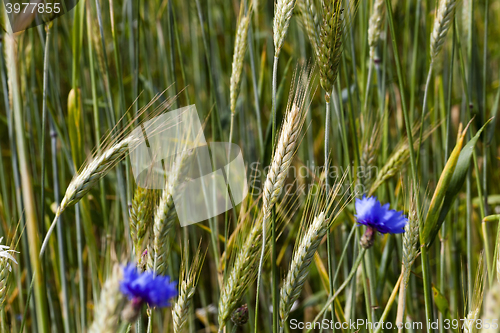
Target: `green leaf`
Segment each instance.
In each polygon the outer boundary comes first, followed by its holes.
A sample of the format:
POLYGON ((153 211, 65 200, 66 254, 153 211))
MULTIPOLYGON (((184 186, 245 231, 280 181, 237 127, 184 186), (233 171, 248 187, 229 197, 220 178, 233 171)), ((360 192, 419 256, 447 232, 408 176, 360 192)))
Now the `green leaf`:
POLYGON ((422 244, 432 243, 433 239, 435 235, 434 231, 438 220, 440 209, 443 202, 443 199, 452 179, 463 145, 467 128, 463 132, 460 124, 457 142, 447 162, 442 171, 429 206, 428 212, 423 224, 421 224, 420 240, 422 244))
POLYGON ((432 244, 444 220, 465 180, 469 167, 473 153, 473 150, 481 134, 491 120, 490 118, 476 134, 463 148, 460 154, 452 177, 446 192, 438 219, 432 232, 426 243, 428 247, 432 244))
POLYGON ((449 308, 449 303, 445 296, 434 286, 432 286, 434 298, 434 301, 438 309, 443 315, 446 319, 451 319, 451 316, 449 308))

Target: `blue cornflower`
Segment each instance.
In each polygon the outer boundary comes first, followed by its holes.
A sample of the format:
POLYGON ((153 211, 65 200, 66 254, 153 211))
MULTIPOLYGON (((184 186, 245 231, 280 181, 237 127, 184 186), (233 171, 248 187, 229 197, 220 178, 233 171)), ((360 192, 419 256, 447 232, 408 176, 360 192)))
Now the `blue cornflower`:
POLYGON ((375 197, 368 197, 365 196, 361 199, 356 198, 355 206, 356 210, 356 218, 358 223, 371 227, 383 234, 390 233, 394 234, 403 233, 408 220, 401 211, 391 210, 389 208, 389 204, 382 205, 375 197))
POLYGON ((134 303, 138 304, 146 303, 152 307, 164 307, 170 304, 169 300, 177 295, 176 282, 170 282, 170 277, 157 275, 155 276, 153 272, 149 271, 141 273, 139 272, 134 264, 130 264, 124 268, 123 274, 123 278, 120 284, 120 290, 125 295, 134 303))
POLYGON ((373 239, 375 230, 383 234, 389 233, 396 234, 405 232, 404 229, 408 221, 401 211, 398 211, 389 209, 389 204, 382 205, 375 197, 368 197, 365 196, 361 199, 356 198, 355 205, 357 222, 368 227, 366 232, 361 241, 362 245, 367 248, 373 244, 373 239))

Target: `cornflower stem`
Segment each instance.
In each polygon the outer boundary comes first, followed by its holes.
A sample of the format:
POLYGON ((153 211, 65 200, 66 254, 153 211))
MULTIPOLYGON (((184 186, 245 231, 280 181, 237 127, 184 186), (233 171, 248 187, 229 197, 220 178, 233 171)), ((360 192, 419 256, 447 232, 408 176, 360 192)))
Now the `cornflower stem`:
MULTIPOLYGON (((368 277, 368 284, 367 281, 367 273, 366 266, 367 258, 363 256, 361 263, 362 283, 363 289, 363 293, 365 300, 365 309, 367 317, 368 322, 373 322, 372 319, 371 303, 372 297, 371 292, 369 287, 373 282, 373 280, 368 277)), ((357 228, 356 231, 358 237, 360 240, 362 235, 361 232, 361 228, 357 228)), ((369 332, 373 332, 372 331, 369 327, 369 332)))
POLYGON ((139 314, 138 318, 136 322, 136 326, 135 331, 138 333, 143 333, 142 315, 142 314, 143 313, 139 314))
MULTIPOLYGON (((336 298, 345 288, 349 283, 351 279, 355 276, 358 267, 361 263, 363 258, 366 251, 366 249, 362 248, 358 255, 357 259, 354 263, 352 268, 349 274, 343 283, 336 291, 327 301, 323 308, 322 309, 315 318, 313 322, 318 322, 325 311, 329 308, 336 298)), ((308 329, 305 333, 311 332, 312 328, 308 329)))

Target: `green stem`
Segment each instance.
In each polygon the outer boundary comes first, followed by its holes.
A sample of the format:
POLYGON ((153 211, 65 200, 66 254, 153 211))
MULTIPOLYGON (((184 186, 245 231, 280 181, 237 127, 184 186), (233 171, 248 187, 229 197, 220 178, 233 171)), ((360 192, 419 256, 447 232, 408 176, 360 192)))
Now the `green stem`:
MULTIPOLYGON (((354 263, 352 268, 349 274, 346 279, 343 283, 332 296, 328 299, 326 303, 322 309, 318 314, 313 321, 314 322, 318 322, 325 311, 329 308, 336 298, 345 288, 349 283, 350 281, 356 274, 358 266, 361 264, 363 258, 366 251, 366 249, 362 248, 355 262, 354 263)), ((311 328, 306 331, 306 333, 311 332, 312 328, 311 328)))
MULTIPOLYGON (((324 161, 325 183, 326 192, 327 198, 329 193, 329 152, 329 145, 330 123, 331 116, 330 115, 330 94, 327 92, 325 95, 326 102, 325 109, 326 109, 325 116, 325 132, 324 155, 324 161)), ((329 294, 332 295, 334 290, 334 282, 332 276, 334 271, 333 258, 332 248, 333 242, 333 237, 330 231, 330 228, 328 228, 327 233, 327 246, 328 266, 329 288, 329 294)), ((331 307, 331 312, 332 320, 336 319, 335 318, 335 308, 333 303, 331 307)))
POLYGON ((23 114, 23 109, 21 99, 21 89, 19 85, 18 66, 20 63, 17 56, 16 47, 17 43, 13 34, 7 33, 3 35, 6 42, 6 52, 8 76, 10 83, 9 87, 12 104, 12 110, 14 117, 15 134, 19 163, 19 169, 21 177, 21 191, 24 205, 28 239, 30 244, 29 249, 30 260, 34 271, 34 287, 38 329, 40 333, 49 332, 49 322, 48 311, 46 303, 46 288, 42 270, 41 260, 38 255, 39 241, 38 227, 34 191, 28 159, 25 138, 25 132, 23 114))
POLYGON ((248 45, 252 77, 252 85, 253 91, 256 116, 257 127, 259 144, 260 151, 260 155, 261 161, 264 157, 265 151, 264 146, 262 130, 261 118, 259 100, 258 86, 257 85, 258 80, 255 67, 255 63, 253 47, 253 36, 252 21, 250 21, 247 39, 248 39, 247 43, 248 45))
POLYGON ((427 107, 428 96, 429 88, 432 76, 433 66, 434 62, 432 61, 431 61, 427 77, 424 94, 423 105, 421 113, 420 125, 419 138, 417 152, 417 166, 419 162, 420 150, 423 134, 424 120, 427 107))
POLYGON ((373 67, 373 60, 371 59, 370 58, 368 72, 368 76, 366 84, 365 95, 363 111, 363 114, 366 116, 368 106, 368 102, 370 86, 372 77, 373 67))
POLYGON ((278 332, 279 324, 279 303, 279 284, 277 265, 276 233, 276 207, 272 208, 271 228, 271 232, 272 247, 271 251, 272 263, 272 301, 273 309, 277 309, 273 311, 273 332, 276 333, 278 332))
POLYGON ((423 276, 424 293, 425 309, 427 323, 432 321, 432 300, 431 295, 432 289, 430 277, 429 266, 429 260, 427 251, 427 247, 425 245, 421 247, 422 272, 423 276))
POLYGON ((7 328, 6 321, 5 309, 3 305, 0 305, 0 330, 2 333, 4 332, 8 332, 7 328))

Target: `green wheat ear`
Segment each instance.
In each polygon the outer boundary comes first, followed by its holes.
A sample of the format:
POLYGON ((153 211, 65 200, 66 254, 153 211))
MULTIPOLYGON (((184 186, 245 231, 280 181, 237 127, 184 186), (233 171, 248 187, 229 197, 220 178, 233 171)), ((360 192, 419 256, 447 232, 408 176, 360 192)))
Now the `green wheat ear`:
POLYGON ((329 102, 330 95, 337 76, 341 57, 342 47, 343 17, 342 19, 343 11, 340 1, 333 0, 328 2, 328 0, 323 2, 323 21, 321 27, 319 48, 318 49, 317 59, 320 73, 320 82, 322 87, 325 91, 327 102, 329 102))
POLYGON ((242 3, 240 11, 240 17, 236 33, 235 44, 233 54, 232 71, 230 81, 230 110, 233 115, 236 111, 236 103, 239 91, 244 58, 247 47, 247 37, 251 15, 252 14, 251 7, 245 15, 243 15, 243 9, 244 7, 242 3))
POLYGON ((284 42, 290 23, 294 8, 295 8, 296 0, 278 0, 275 4, 275 13, 273 23, 273 37, 275 49, 275 57, 278 57, 284 42))
MULTIPOLYGON (((206 255, 206 252, 202 254, 199 246, 198 249, 191 264, 189 271, 184 262, 181 267, 181 273, 179 281, 179 294, 176 302, 172 307, 172 319, 175 333, 181 333, 188 319, 190 308, 196 290, 204 260, 206 255)), ((185 244, 187 247, 189 244, 185 244)))
POLYGON ((129 226, 131 237, 135 252, 135 259, 138 264, 142 264, 140 262, 147 238, 146 235, 150 229, 152 224, 152 191, 138 186, 136 189, 130 208, 130 213, 129 226))

